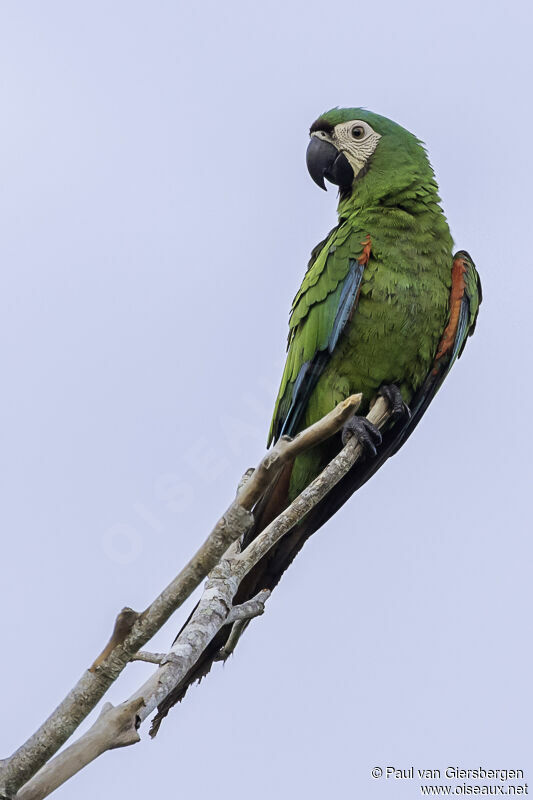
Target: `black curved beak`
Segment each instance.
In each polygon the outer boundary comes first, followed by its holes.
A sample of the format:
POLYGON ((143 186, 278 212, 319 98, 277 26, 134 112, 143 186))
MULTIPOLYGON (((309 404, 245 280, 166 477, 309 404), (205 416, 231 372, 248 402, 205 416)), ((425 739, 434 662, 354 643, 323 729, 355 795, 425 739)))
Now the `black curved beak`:
POLYGON ((354 177, 354 172, 346 157, 336 149, 334 145, 316 136, 311 136, 311 140, 307 148, 306 161, 309 173, 315 183, 321 188, 326 190, 324 178, 336 185, 342 190, 347 190, 351 188, 354 177))

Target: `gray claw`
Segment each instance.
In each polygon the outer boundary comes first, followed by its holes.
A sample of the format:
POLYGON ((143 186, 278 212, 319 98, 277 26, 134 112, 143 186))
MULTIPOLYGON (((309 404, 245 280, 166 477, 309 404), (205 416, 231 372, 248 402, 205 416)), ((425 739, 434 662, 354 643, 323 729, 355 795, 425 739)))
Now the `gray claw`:
POLYGON ((342 441, 344 446, 354 435, 365 452, 365 454, 375 456, 377 452, 376 446, 381 445, 382 437, 379 429, 364 417, 354 416, 345 423, 342 429, 342 441))
POLYGON ((384 384, 379 389, 378 394, 386 399, 391 410, 391 415, 393 419, 398 419, 402 417, 406 417, 409 419, 411 416, 411 412, 408 406, 404 401, 399 388, 394 384, 384 384))

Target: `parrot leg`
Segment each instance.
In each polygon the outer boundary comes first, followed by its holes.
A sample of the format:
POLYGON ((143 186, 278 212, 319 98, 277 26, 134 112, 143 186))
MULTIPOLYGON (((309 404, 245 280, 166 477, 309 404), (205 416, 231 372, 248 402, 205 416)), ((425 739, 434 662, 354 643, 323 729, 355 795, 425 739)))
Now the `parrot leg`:
POLYGON ((392 419, 395 420, 404 417, 411 418, 411 411, 403 399, 400 389, 394 384, 383 384, 378 391, 378 395, 383 397, 389 404, 391 411, 392 419))
POLYGON ((354 435, 362 447, 366 455, 370 455, 375 456, 377 452, 376 447, 383 440, 379 429, 364 417, 355 415, 344 424, 341 432, 343 445, 346 445, 350 438, 354 435))

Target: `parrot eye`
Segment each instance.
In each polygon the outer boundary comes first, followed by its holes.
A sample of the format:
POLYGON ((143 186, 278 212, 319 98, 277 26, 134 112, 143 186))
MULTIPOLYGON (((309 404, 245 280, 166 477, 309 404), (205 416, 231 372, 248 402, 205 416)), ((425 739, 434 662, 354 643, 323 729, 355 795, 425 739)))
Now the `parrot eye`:
POLYGON ((362 139, 365 133, 364 129, 361 125, 357 125, 352 128, 351 133, 353 138, 356 139, 362 139))

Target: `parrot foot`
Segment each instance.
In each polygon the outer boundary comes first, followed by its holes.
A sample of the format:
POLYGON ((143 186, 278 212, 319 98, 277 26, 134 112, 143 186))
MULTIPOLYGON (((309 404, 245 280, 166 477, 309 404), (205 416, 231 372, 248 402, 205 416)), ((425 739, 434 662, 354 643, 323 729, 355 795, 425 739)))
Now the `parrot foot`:
POLYGON ((343 445, 346 445, 349 440, 355 435, 364 452, 367 455, 375 456, 377 452, 376 446, 381 443, 382 437, 379 429, 364 417, 353 415, 344 425, 341 432, 343 445))
POLYGON ((403 400, 400 389, 394 384, 383 384, 378 391, 378 395, 383 397, 388 403, 391 410, 391 414, 393 421, 406 416, 407 420, 411 417, 411 412, 407 404, 403 400))

